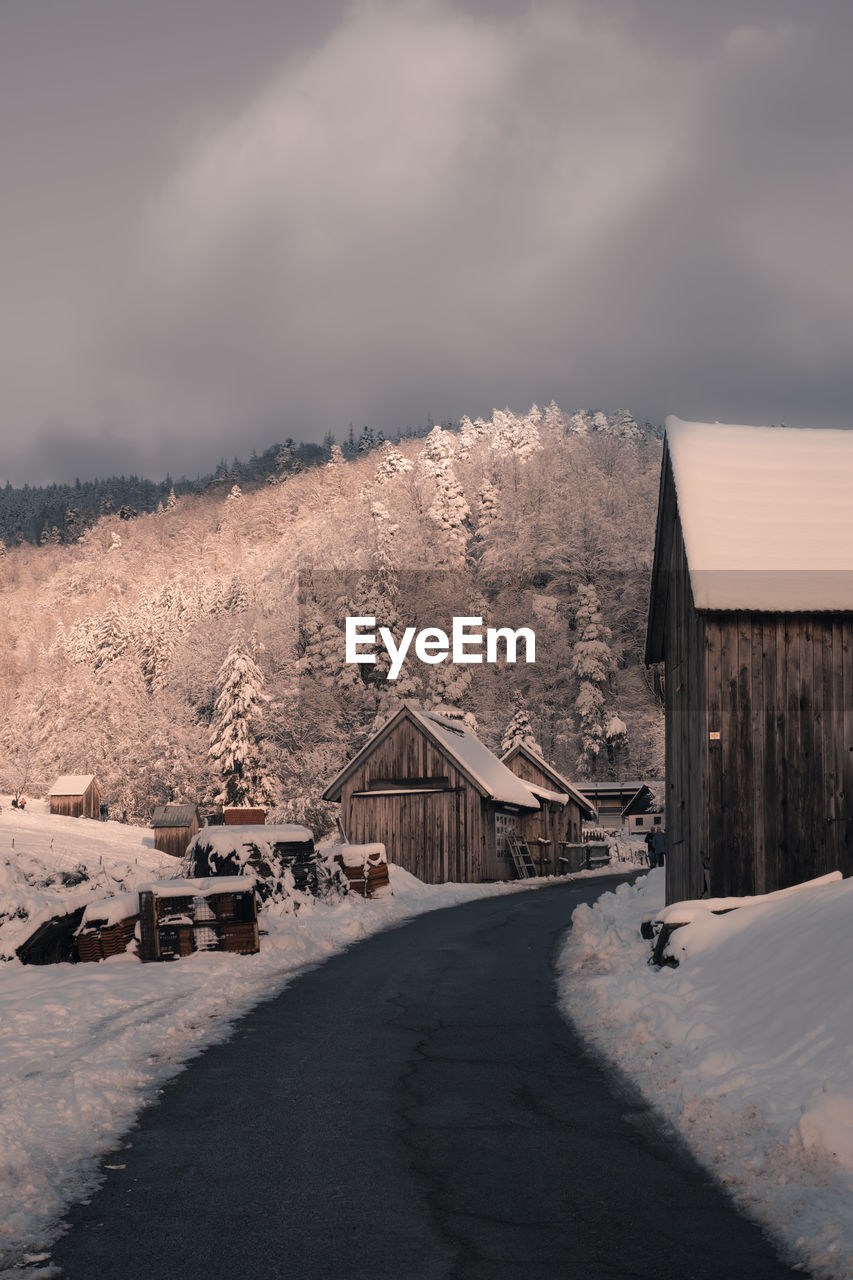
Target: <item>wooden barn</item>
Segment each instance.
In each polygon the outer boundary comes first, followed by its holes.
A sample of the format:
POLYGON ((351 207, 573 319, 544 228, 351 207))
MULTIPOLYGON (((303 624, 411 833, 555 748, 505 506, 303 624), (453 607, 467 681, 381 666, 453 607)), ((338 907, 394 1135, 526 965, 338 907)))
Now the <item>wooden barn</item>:
POLYGON ((65 816, 100 819, 101 791, 96 778, 91 775, 64 775, 57 779, 48 795, 50 813, 65 816))
POLYGON ((502 757, 503 763, 529 788, 540 803, 539 810, 522 814, 519 821, 520 833, 528 843, 535 860, 541 864, 540 870, 547 875, 558 873, 561 846, 580 843, 583 820, 595 818, 595 806, 538 754, 522 744, 518 744, 502 757))
POLYGON ((539 802, 525 784, 459 722, 446 719, 407 703, 381 728, 325 790, 324 799, 341 804, 340 820, 348 841, 361 844, 380 842, 386 846, 388 860, 401 866, 429 884, 450 881, 473 882, 512 878, 513 864, 505 839, 518 832, 524 815, 540 810, 539 802))
POLYGON ((182 858, 190 842, 200 828, 201 824, 198 808, 192 804, 182 804, 170 803, 156 806, 152 814, 151 826, 154 832, 155 849, 177 858, 182 858))
POLYGON ((742 427, 688 423, 669 418, 664 449, 646 651, 647 663, 665 662, 666 746, 667 902, 696 897, 763 894, 839 868, 847 876, 853 868, 853 431, 742 427))

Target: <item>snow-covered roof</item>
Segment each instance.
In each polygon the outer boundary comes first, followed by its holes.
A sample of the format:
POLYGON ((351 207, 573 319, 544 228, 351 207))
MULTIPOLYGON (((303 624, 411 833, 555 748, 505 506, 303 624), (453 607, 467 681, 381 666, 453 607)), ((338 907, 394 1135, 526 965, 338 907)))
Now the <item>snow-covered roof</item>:
POLYGON ((305 826, 297 824, 256 824, 238 825, 204 826, 195 836, 190 847, 201 846, 211 847, 215 852, 226 854, 242 846, 253 846, 281 844, 301 844, 313 842, 313 832, 305 826))
POLYGON ((539 809, 539 803, 521 780, 514 774, 460 722, 448 720, 408 702, 399 712, 369 740, 357 755, 325 790, 324 797, 328 799, 334 794, 338 795, 341 783, 380 738, 384 737, 399 720, 408 715, 452 760, 484 796, 497 802, 528 809, 539 809))
POLYGON ((538 785, 528 780, 524 780, 524 784, 529 791, 539 799, 564 805, 568 803, 569 797, 567 793, 561 793, 552 791, 538 785))
POLYGON ((685 422, 671 416, 667 420, 667 438, 694 600, 697 609, 780 611, 853 610, 853 430, 762 427, 685 422))
POLYGON ((151 892, 158 897, 201 897, 223 893, 245 893, 253 887, 256 878, 250 873, 238 876, 209 877, 189 879, 180 878, 140 884, 139 892, 151 892))
MULTIPOLYGON (((572 784, 541 756, 523 743, 518 743, 503 755, 502 760, 506 764, 518 755, 522 755, 537 767, 565 793, 561 802, 565 804, 570 796, 580 808, 592 814, 596 808, 588 797, 572 784)), ((525 781, 525 785, 537 795, 541 792, 532 784, 525 781)), ((556 799, 555 793, 543 793, 544 798, 556 799)))
POLYGON ((155 806, 152 813, 151 828, 185 827, 190 826, 193 820, 197 815, 197 806, 193 804, 165 804, 155 806))
POLYGON ((48 797, 82 796, 94 780, 94 774, 87 775, 64 775, 57 779, 48 794, 48 797))

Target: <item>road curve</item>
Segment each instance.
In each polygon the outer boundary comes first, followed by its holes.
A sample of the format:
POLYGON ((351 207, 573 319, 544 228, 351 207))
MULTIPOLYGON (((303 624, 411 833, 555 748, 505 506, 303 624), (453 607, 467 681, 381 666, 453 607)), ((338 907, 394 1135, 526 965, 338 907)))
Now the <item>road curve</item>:
POLYGON ((755 1226, 740 1217, 628 1087, 605 1072, 556 1012, 552 956, 576 903, 592 900, 613 881, 570 883, 434 912, 365 941, 306 974, 241 1020, 228 1043, 211 1048, 169 1084, 135 1129, 99 1193, 69 1215, 70 1229, 53 1250, 53 1261, 70 1280, 149 1280, 170 1275, 192 1280, 618 1280, 803 1280, 778 1260, 755 1226))

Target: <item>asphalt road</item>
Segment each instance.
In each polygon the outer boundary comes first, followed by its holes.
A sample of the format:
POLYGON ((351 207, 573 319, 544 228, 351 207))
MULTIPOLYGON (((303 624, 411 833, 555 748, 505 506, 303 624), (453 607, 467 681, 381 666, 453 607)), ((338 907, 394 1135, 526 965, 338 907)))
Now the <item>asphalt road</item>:
POLYGON ((568 1280, 775 1280, 796 1275, 777 1260, 756 1227, 740 1217, 631 1090, 602 1068, 556 1012, 552 957, 577 902, 593 900, 610 881, 561 885, 431 913, 364 942, 307 974, 242 1020, 227 1043, 210 1049, 167 1086, 158 1103, 144 1112, 126 1150, 104 1162, 127 1167, 107 1173, 102 1191, 70 1215, 70 1230, 52 1256, 70 1280, 220 1280, 568 1280))

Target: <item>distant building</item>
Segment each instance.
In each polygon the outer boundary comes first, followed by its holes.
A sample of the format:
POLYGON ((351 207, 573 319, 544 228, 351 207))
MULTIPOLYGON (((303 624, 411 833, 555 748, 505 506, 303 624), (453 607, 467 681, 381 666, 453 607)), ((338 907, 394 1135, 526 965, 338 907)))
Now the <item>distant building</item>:
POLYGON ((199 811, 195 804, 169 804, 154 806, 151 823, 154 833, 155 849, 177 858, 183 857, 188 845, 201 826, 199 811))
POLYGON ((666 736, 667 900, 765 893, 837 869, 850 876, 853 868, 853 431, 748 427, 685 423, 670 417, 664 447, 645 661, 665 663, 666 736))
POLYGON ((101 798, 100 787, 94 775, 64 775, 58 778, 48 794, 49 808, 51 814, 75 817, 100 818, 101 798))
POLYGON ((541 808, 531 789, 459 722, 448 720, 408 702, 374 735, 325 790, 324 799, 341 804, 340 820, 347 838, 357 844, 383 843, 389 859, 429 884, 450 881, 472 882, 512 878, 513 864, 506 837, 521 833, 523 819, 541 808))
POLYGON ((643 833, 665 827, 663 804, 657 797, 663 795, 664 785, 662 780, 650 780, 631 779, 620 781, 583 781, 584 793, 596 807, 597 816, 585 824, 588 828, 594 826, 609 831, 643 833))

